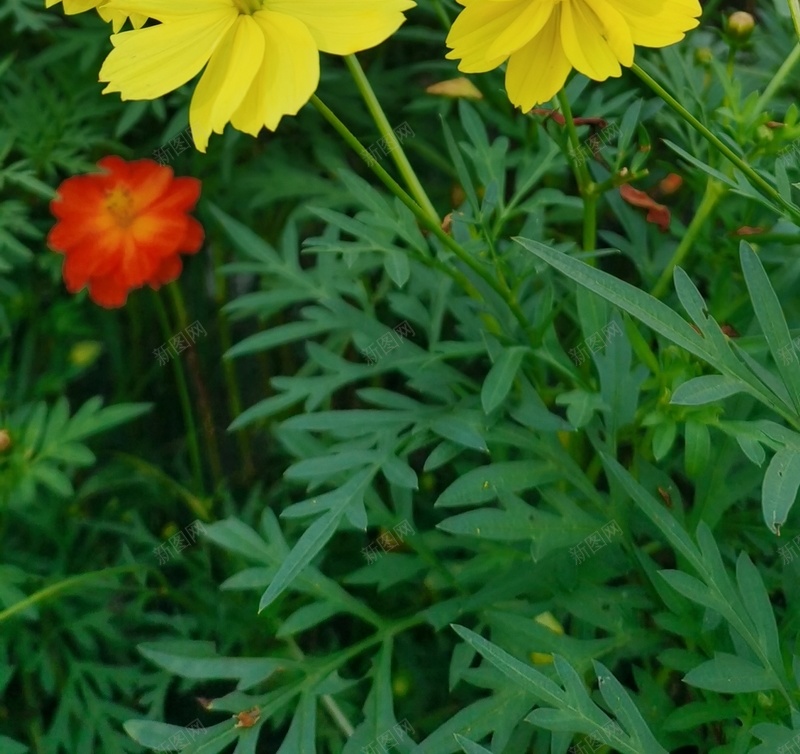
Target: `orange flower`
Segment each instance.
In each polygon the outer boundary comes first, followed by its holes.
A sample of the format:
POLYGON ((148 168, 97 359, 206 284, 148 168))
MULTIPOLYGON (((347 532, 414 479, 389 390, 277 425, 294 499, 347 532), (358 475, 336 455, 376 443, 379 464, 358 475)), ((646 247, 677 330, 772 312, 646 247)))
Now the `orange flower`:
POLYGON ((90 299, 107 309, 125 305, 129 291, 147 284, 155 289, 176 279, 182 270, 181 253, 191 254, 200 250, 204 237, 203 227, 190 215, 199 198, 201 185, 199 180, 187 177, 175 178, 172 169, 147 159, 128 162, 114 155, 99 160, 98 165, 104 172, 73 177, 62 182, 49 208, 58 221, 49 233, 47 243, 52 250, 64 254, 63 275, 67 289, 74 294, 88 285, 90 299))

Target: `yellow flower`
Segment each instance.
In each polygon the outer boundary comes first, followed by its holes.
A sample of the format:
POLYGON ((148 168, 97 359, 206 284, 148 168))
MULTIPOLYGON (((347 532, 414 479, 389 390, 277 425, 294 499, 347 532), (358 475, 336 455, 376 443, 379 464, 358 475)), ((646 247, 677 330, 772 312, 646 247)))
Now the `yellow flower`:
MULTIPOLYGON (((146 23, 147 17, 139 14, 134 13, 128 14, 106 8, 108 0, 63 0, 63 4, 65 14, 70 15, 81 13, 95 8, 104 21, 112 23, 114 32, 118 32, 130 15, 131 21, 134 27, 138 29, 146 23)), ((46 8, 50 8, 62 0, 45 0, 46 8)))
POLYGON ((387 39, 404 21, 403 11, 415 6, 414 0, 110 0, 109 8, 123 12, 138 12, 160 21, 160 25, 112 36, 113 47, 100 72, 100 81, 109 83, 103 93, 120 92, 123 100, 152 100, 180 87, 205 69, 192 96, 189 117, 194 143, 204 153, 211 133, 221 133, 229 121, 235 129, 256 136, 263 127, 275 131, 283 115, 295 115, 314 93, 319 81, 319 51, 343 56, 372 47, 387 39))
POLYGON ((448 59, 460 59, 459 70, 474 73, 492 70, 508 61, 505 80, 508 96, 512 103, 526 111, 551 99, 564 85, 572 68, 599 82, 621 75, 621 66, 629 67, 634 63, 634 45, 657 48, 668 46, 683 39, 685 32, 697 26, 702 11, 698 0, 458 0, 465 8, 453 24, 447 39, 448 59))

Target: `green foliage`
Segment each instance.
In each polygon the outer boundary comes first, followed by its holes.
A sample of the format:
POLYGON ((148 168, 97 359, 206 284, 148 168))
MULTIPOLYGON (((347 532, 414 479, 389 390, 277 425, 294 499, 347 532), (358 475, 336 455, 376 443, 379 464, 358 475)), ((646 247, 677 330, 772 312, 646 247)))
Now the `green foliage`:
MULTIPOLYGON (((1 754, 178 751, 188 754, 358 754, 397 736, 400 754, 512 754, 573 752, 771 754, 800 734, 797 560, 791 557, 800 484, 800 373, 798 363, 796 165, 784 155, 800 136, 794 68, 777 73, 796 43, 789 16, 763 0, 749 45, 732 51, 716 26, 720 4, 710 3, 702 26, 678 46, 637 53, 637 62, 709 129, 716 146, 629 73, 600 85, 576 74, 565 89, 581 143, 593 134, 592 117, 618 126, 618 135, 587 163, 588 189, 575 165, 568 129, 545 112, 514 112, 502 92, 502 70, 471 78, 483 97, 472 103, 431 96, 424 87, 460 74, 444 56, 445 23, 458 11, 455 3, 424 0, 388 44, 359 55, 390 122, 414 128, 403 147, 441 218, 422 218, 396 190, 385 189, 310 106, 256 140, 229 128, 202 153, 182 151, 171 167, 202 179, 206 245, 170 290, 133 292, 125 309, 109 312, 63 290, 60 258, 46 249, 50 202, 62 178, 89 171, 106 154, 146 158, 186 127, 191 84, 156 102, 123 102, 100 93, 96 74, 108 49, 107 27, 92 13, 66 17, 31 0, 0 3, 0 693, 1 754), (202 322, 207 336, 162 366, 152 353, 186 326, 202 322), (669 208, 669 227, 662 231, 618 189, 628 182, 669 208), (752 167, 734 166, 719 143, 752 167), (682 178, 682 188, 668 193, 670 175, 682 178)), ((319 95, 366 146, 381 138, 344 66, 328 55, 319 95)), ((380 165, 402 182, 387 154, 380 165)))

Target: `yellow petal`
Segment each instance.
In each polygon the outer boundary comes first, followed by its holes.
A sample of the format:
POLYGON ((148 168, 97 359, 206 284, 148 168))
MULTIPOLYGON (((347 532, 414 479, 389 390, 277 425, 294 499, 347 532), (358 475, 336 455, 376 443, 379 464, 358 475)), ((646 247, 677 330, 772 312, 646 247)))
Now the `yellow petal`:
POLYGON ((319 78, 319 54, 311 33, 303 23, 287 15, 266 11, 259 11, 253 17, 264 37, 266 53, 246 95, 231 121, 234 128, 255 136, 265 127, 275 131, 283 115, 295 115, 307 102, 318 86, 319 78))
POLYGON ((205 152, 211 132, 221 133, 244 98, 264 58, 265 44, 264 34, 252 16, 238 15, 233 25, 216 48, 192 96, 189 117, 193 139, 199 151, 205 152))
POLYGON ((485 72, 498 67, 508 60, 506 86, 511 101, 526 110, 552 98, 564 84, 572 67, 598 82, 621 74, 622 68, 633 65, 635 46, 661 47, 680 41, 687 31, 697 26, 701 11, 699 0, 457 0, 464 8, 454 22, 447 38, 448 58, 459 60, 459 70, 470 73, 485 72))
POLYGON ((557 7, 553 15, 541 32, 534 40, 510 57, 506 72, 505 82, 508 95, 511 102, 526 112, 538 104, 549 101, 564 85, 571 68, 570 63, 564 52, 559 31, 561 10, 557 7))
POLYGON ((633 45, 630 35, 630 31, 623 18, 610 7, 604 7, 603 0, 592 0, 591 6, 582 0, 571 0, 562 4, 561 40, 567 57, 575 68, 594 80, 602 81, 611 76, 621 76, 620 57, 624 56, 623 62, 629 67, 633 60, 633 45), (602 7, 606 14, 602 20, 598 14, 597 10, 602 7))
POLYGON ((201 71, 224 36, 239 16, 234 7, 220 9, 218 5, 216 10, 186 16, 178 21, 114 35, 111 39, 114 49, 108 56, 100 71, 100 82, 109 82, 103 93, 120 92, 123 100, 155 99, 183 85, 201 71))
POLYGON ((405 20, 402 11, 415 7, 413 0, 269 0, 267 7, 271 11, 292 16, 305 24, 310 31, 320 51, 340 55, 350 54, 376 46, 393 34, 405 20))

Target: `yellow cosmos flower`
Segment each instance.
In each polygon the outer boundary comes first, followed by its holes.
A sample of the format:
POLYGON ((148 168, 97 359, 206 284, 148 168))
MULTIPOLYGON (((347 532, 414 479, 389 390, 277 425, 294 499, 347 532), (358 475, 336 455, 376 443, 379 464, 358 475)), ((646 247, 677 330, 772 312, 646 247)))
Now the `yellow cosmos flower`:
POLYGON ((204 153, 211 133, 221 133, 228 122, 238 130, 256 136, 263 127, 275 131, 283 115, 295 115, 316 90, 319 80, 319 52, 346 55, 378 45, 398 29, 405 19, 402 12, 415 6, 414 0, 110 0, 109 8, 123 12, 138 12, 160 21, 160 25, 112 36, 113 49, 100 71, 100 81, 109 83, 103 93, 120 92, 123 100, 155 99, 179 87, 205 69, 192 96, 189 117, 194 143, 204 153))
POLYGON ((458 0, 465 8, 454 23, 447 37, 448 59, 460 59, 459 70, 474 73, 492 70, 508 61, 505 82, 510 101, 525 111, 550 100, 564 85, 572 68, 599 82, 621 75, 621 66, 630 67, 633 63, 635 46, 661 48, 680 41, 688 30, 697 27, 702 10, 698 0, 458 0))
MULTIPOLYGON (((114 32, 118 32, 124 24, 128 17, 128 14, 117 11, 112 11, 106 7, 108 0, 63 0, 63 5, 64 11, 67 16, 84 12, 95 8, 104 21, 112 23, 114 32)), ((133 26, 138 29, 146 23, 147 17, 133 12, 130 16, 133 26)), ((62 1, 62 0, 45 0, 46 8, 49 8, 62 1)))

